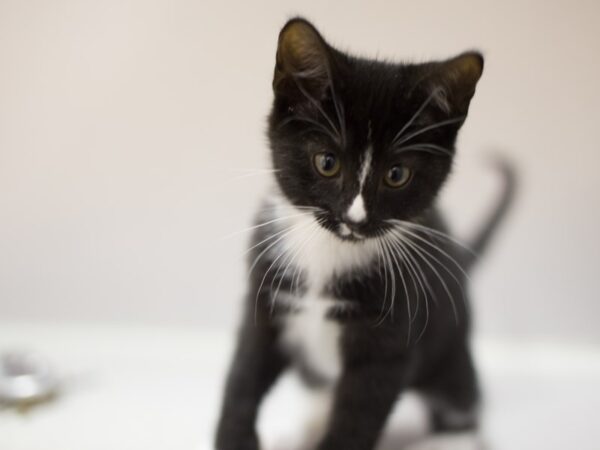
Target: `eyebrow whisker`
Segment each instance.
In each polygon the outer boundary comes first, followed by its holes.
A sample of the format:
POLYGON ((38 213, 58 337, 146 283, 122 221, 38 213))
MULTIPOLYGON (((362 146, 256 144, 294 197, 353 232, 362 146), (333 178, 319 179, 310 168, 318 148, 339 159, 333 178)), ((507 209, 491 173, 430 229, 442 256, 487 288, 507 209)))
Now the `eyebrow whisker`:
POLYGON ((449 125, 464 121, 466 115, 457 117, 441 121, 424 127, 418 130, 407 135, 401 139, 393 143, 398 146, 410 140, 411 139, 428 131, 449 125))
POLYGON ((394 137, 391 144, 394 144, 400 139, 402 135, 410 126, 417 118, 427 106, 435 96, 441 88, 435 88, 432 92, 426 99, 413 115, 405 124, 400 130, 394 137))
POLYGON ((405 146, 401 146, 393 148, 393 152, 399 153, 411 151, 420 151, 436 155, 441 154, 451 157, 454 153, 452 151, 444 147, 431 143, 418 143, 414 144, 405 146))

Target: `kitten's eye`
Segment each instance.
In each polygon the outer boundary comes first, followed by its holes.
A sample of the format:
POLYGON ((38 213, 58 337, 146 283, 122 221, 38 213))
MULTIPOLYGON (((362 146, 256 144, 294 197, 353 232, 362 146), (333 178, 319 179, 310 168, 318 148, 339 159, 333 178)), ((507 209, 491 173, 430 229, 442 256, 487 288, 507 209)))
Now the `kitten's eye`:
POLYGON ((407 168, 400 165, 396 165, 391 167, 388 171, 385 176, 385 181, 387 185, 393 188, 397 188, 405 186, 409 182, 411 178, 412 172, 407 168))
POLYGON ((327 152, 322 152, 324 153, 319 153, 314 156, 314 164, 317 171, 323 176, 328 177, 332 177, 338 174, 341 168, 341 164, 339 160, 335 154, 327 152))

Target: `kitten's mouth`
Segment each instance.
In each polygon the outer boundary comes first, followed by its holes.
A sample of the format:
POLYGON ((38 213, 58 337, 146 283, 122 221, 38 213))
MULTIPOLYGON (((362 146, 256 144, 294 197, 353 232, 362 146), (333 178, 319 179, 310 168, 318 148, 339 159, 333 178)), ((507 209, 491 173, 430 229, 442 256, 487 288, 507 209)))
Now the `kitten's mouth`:
POLYGON ((378 236, 378 232, 377 229, 373 229, 365 224, 352 224, 333 216, 321 216, 318 222, 325 229, 333 234, 337 238, 343 241, 350 242, 362 242, 378 236))
POLYGON ((341 223, 339 227, 337 232, 338 236, 344 240, 353 241, 359 241, 363 240, 368 237, 352 229, 347 225, 345 223, 341 223))

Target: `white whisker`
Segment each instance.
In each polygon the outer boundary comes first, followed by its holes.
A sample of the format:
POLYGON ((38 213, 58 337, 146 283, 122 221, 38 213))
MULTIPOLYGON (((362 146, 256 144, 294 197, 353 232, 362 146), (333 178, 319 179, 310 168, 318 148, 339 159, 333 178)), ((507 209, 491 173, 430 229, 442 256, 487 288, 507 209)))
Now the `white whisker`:
MULTIPOLYGON (((425 322, 421 331, 416 340, 418 342, 423 335, 427 327, 429 320, 429 307, 427 291, 428 289, 430 293, 435 299, 435 295, 419 263, 405 246, 402 240, 398 239, 394 234, 393 244, 397 246, 397 250, 402 254, 409 267, 411 267, 420 286, 424 298, 426 314, 425 322)), ((417 288, 415 286, 415 290, 417 293, 417 308, 418 308, 419 303, 418 304, 419 297, 417 288)), ((415 312, 415 319, 417 314, 418 309, 416 309, 415 312)))
MULTIPOLYGON (((394 261, 396 270, 397 270, 400 277, 406 298, 408 321, 408 331, 407 346, 410 341, 410 339, 412 328, 412 316, 411 311, 410 298, 406 281, 403 272, 402 265, 396 257, 395 253, 393 252, 387 236, 384 236, 384 242, 387 246, 390 254, 394 261)), ((391 312, 393 321, 393 302, 391 312)))
POLYGON ((465 119, 465 115, 460 117, 454 118, 441 121, 424 127, 420 129, 405 136, 393 144, 399 146, 411 139, 424 133, 431 130, 463 121, 465 119))
POLYGON ((420 151, 433 154, 438 154, 440 153, 446 156, 452 156, 453 152, 450 150, 435 144, 427 143, 417 143, 415 144, 394 148, 394 152, 398 153, 410 151, 420 151))
POLYGON ((308 212, 298 212, 298 213, 286 216, 281 217, 277 217, 269 220, 235 232, 229 234, 223 237, 219 238, 220 241, 226 240, 241 234, 260 228, 264 227, 268 225, 286 220, 292 218, 303 216, 308 216, 311 214, 308 212))
MULTIPOLYGON (((284 270, 279 280, 275 294, 272 297, 272 306, 271 313, 275 305, 275 303, 280 291, 283 280, 284 281, 286 274, 290 267, 294 262, 308 242, 312 240, 317 231, 319 226, 320 226, 317 222, 313 222, 308 230, 308 235, 301 243, 296 245, 296 249, 288 260, 282 264, 286 265, 284 270)), ((278 276, 281 266, 276 272, 271 283, 271 290, 272 292, 274 283, 278 276)), ((290 286, 290 293, 291 291, 291 284, 290 286)))
POLYGON ((395 136, 392 140, 392 146, 401 138, 403 134, 410 126, 428 105, 441 88, 435 88, 413 115, 405 124, 395 136))
POLYGON ((445 251, 439 247, 415 233, 415 232, 404 229, 403 232, 410 235, 437 251, 444 256, 457 267, 460 272, 468 279, 470 278, 466 271, 462 267, 454 258, 445 251))
POLYGON ((285 232, 291 230, 298 225, 294 224, 281 230, 271 234, 269 236, 245 250, 242 254, 246 254, 250 252, 254 249, 271 240, 285 232))
POLYGON ((429 234, 432 234, 440 238, 442 238, 462 248, 470 253, 475 257, 477 253, 464 243, 454 237, 433 228, 428 227, 418 223, 406 221, 392 219, 387 222, 394 224, 395 222, 404 226, 416 228, 419 230, 429 234))
MULTIPOLYGON (((267 276, 272 268, 282 256, 287 252, 284 248, 281 254, 279 254, 269 266, 264 274, 259 286, 256 292, 255 301, 255 321, 256 321, 258 306, 258 300, 263 286, 267 276)), ((251 267, 248 274, 250 274, 260 259, 266 252, 289 234, 295 231, 306 227, 311 224, 304 223, 295 227, 280 237, 273 243, 272 243, 258 255, 251 267)))
POLYGON ((300 229, 304 224, 296 224, 286 229, 286 232, 279 236, 275 241, 271 243, 264 249, 258 255, 250 266, 248 270, 248 277, 250 277, 255 267, 258 263, 264 254, 265 254, 278 243, 284 239, 287 236, 296 230, 300 229))
MULTIPOLYGON (((305 122, 310 124, 314 126, 316 130, 320 131, 327 135, 333 142, 339 142, 340 138, 336 134, 319 122, 315 120, 301 116, 295 115, 287 118, 282 121, 279 125, 279 127, 282 127, 293 121, 305 122)), ((312 130, 310 129, 304 131, 307 132, 312 130)))
POLYGON ((435 260, 439 264, 447 270, 448 270, 440 261, 409 238, 400 233, 396 233, 396 236, 404 241, 406 245, 412 248, 421 258, 434 273, 441 283, 444 290, 450 299, 454 314, 456 322, 458 323, 458 313, 454 299, 447 284, 444 279, 438 271, 424 255, 424 254, 435 260))
POLYGON ((298 77, 294 76, 293 78, 296 83, 296 85, 302 93, 313 105, 325 119, 331 128, 331 129, 338 138, 337 141, 340 145, 344 142, 342 138, 339 130, 329 116, 324 110, 320 103, 311 96, 298 81, 298 77))
POLYGON ((420 295, 419 294, 419 289, 413 273, 413 268, 410 261, 407 257, 403 249, 393 235, 387 235, 390 237, 389 242, 391 246, 399 255, 400 260, 404 263, 407 269, 407 273, 411 278, 412 283, 415 289, 416 301, 416 308, 413 315, 411 319, 413 321, 415 320, 418 312, 420 295))
MULTIPOLYGON (((379 234, 375 242, 377 247, 378 257, 382 263, 380 270, 383 266, 384 291, 383 300, 381 311, 376 323, 380 323, 385 311, 385 306, 387 302, 388 286, 388 268, 385 257, 384 250, 380 241, 382 238, 382 233, 379 234)), ((381 269, 380 271, 380 277, 381 275, 381 269)))

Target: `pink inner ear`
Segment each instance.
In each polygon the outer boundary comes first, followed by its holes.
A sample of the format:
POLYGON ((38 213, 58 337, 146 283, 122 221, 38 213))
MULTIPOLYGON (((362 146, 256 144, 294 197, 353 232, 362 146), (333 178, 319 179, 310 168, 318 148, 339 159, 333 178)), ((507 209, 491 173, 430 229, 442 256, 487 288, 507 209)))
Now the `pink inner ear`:
POLYGON ((319 98, 324 91, 329 82, 329 57, 327 45, 313 26, 302 20, 294 20, 286 25, 280 34, 277 55, 277 62, 273 84, 276 91, 292 96, 298 96, 298 82, 302 83, 304 89, 314 97, 319 98))
POLYGON ((299 31, 292 29, 284 34, 280 43, 279 54, 284 71, 288 71, 298 76, 305 77, 313 77, 326 75, 326 71, 327 60, 323 46, 312 32, 299 31))
POLYGON ((474 93, 478 81, 482 74, 483 68, 483 57, 478 53, 474 52, 470 52, 441 63, 435 81, 435 86, 432 91, 433 100, 438 107, 446 113, 456 112, 460 114, 465 114, 468 109, 469 103, 474 93))
POLYGON ((454 67, 460 77, 470 84, 475 84, 481 76, 483 71, 483 57, 479 53, 471 52, 460 56, 455 59, 454 67))

